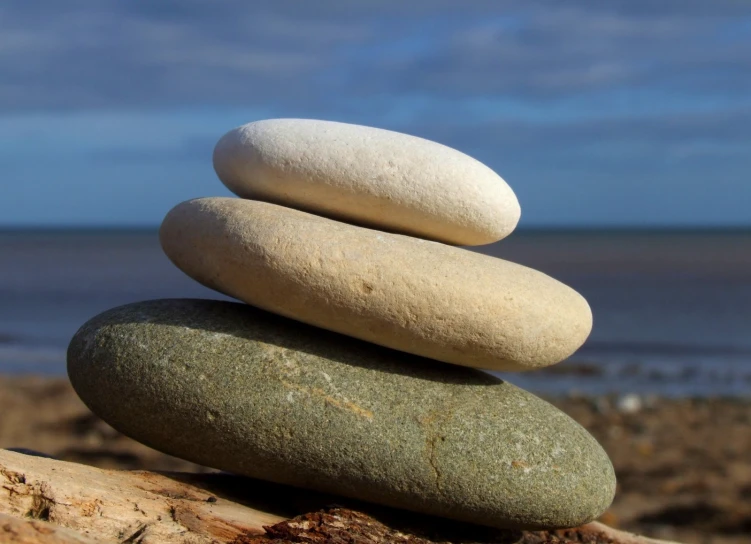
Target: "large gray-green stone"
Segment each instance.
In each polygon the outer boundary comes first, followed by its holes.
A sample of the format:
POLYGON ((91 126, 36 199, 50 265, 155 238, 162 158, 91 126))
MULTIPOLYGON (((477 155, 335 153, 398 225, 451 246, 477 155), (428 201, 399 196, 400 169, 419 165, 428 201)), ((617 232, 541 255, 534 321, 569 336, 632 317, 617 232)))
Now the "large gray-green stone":
POLYGON ((510 384, 476 370, 427 360, 321 330, 237 303, 189 300, 163 300, 133 304, 110 310, 86 323, 73 338, 68 351, 68 371, 75 390, 93 411, 123 433, 164 452, 227 471, 422 512, 499 527, 538 528, 574 526, 594 519, 610 505, 616 485, 612 465, 599 444, 578 424, 546 402, 510 384))

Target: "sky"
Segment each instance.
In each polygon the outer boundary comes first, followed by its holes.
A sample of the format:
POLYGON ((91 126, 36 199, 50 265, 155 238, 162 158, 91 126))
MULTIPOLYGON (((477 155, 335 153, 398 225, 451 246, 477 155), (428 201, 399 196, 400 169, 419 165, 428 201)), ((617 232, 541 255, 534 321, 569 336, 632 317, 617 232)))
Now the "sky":
POLYGON ((235 126, 263 118, 302 117, 357 123, 418 135, 456 148, 491 166, 514 188, 522 208, 522 227, 751 226, 751 3, 746 0, 357 0, 213 0, 4 0, 0 5, 0 226, 157 226, 171 206, 193 197, 230 195, 213 172, 211 157, 215 141, 235 126))

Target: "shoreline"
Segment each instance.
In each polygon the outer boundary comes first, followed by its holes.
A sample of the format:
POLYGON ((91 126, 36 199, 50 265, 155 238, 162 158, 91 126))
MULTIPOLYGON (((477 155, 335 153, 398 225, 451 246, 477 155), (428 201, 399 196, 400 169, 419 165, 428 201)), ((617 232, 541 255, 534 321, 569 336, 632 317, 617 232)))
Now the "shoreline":
MULTIPOLYGON (((607 525, 652 537, 689 543, 736 544, 746 541, 751 528, 751 398, 669 398, 653 396, 579 394, 544 398, 567 413, 591 432, 610 455, 618 476, 618 490, 614 504, 602 518, 607 525)), ((141 469, 168 471, 209 472, 213 470, 157 452, 122 435, 94 416, 76 396, 66 378, 0 374, 0 448, 24 448, 41 452, 56 458, 104 468, 141 469)))
MULTIPOLYGON (((646 361, 624 359, 617 361, 602 357, 577 357, 533 372, 517 373, 488 372, 500 378, 546 399, 562 400, 581 397, 639 397, 642 404, 648 404, 659 398, 686 399, 718 398, 743 400, 751 397, 751 368, 745 355, 734 361, 703 360, 699 361, 674 360, 646 361)), ((65 360, 66 348, 42 346, 35 349, 10 343, 4 343, 0 332, 0 376, 19 378, 33 376, 52 379, 63 379, 67 376, 65 364, 58 361, 65 360), (33 357, 21 357, 17 363, 10 363, 8 355, 17 356, 22 350, 33 357)))

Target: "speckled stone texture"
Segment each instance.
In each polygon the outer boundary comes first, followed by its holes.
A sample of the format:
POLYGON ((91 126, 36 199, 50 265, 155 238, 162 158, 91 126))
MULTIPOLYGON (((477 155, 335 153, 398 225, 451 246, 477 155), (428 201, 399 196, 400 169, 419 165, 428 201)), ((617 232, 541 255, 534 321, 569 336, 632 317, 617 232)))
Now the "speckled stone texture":
POLYGON ((514 263, 435 242, 358 227, 268 203, 229 198, 203 198, 180 204, 167 214, 159 234, 164 251, 181 270, 204 285, 274 313, 377 344, 442 361, 471 367, 510 371, 528 370, 561 362, 581 346, 591 331, 592 317, 588 303, 574 290, 542 273, 514 263))
POLYGON ((239 303, 190 300, 165 300, 137 303, 110 310, 86 323, 73 338, 68 351, 68 374, 78 394, 94 412, 123 433, 164 452, 232 472, 450 518, 504 528, 542 528, 575 526, 593 519, 609 507, 615 488, 614 470, 604 450, 581 426, 546 402, 510 384, 476 370, 430 361, 307 326, 239 303))
POLYGON ((520 217, 520 208, 515 195, 506 182, 488 167, 459 151, 431 141, 400 133, 358 125, 306 119, 273 119, 251 123, 230 131, 218 143, 214 152, 214 168, 224 184, 241 197, 268 201, 367 226, 460 245, 479 245, 497 241, 513 231, 520 217))

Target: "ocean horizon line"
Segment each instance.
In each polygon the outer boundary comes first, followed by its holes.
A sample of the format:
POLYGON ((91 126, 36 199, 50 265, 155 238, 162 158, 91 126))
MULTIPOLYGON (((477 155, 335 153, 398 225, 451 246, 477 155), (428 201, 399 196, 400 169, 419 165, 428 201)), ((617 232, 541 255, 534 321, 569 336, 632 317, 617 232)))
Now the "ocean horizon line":
MULTIPOLYGON (((520 235, 585 234, 605 234, 609 235, 628 234, 673 234, 677 235, 714 234, 751 234, 751 225, 704 225, 700 226, 692 225, 585 225, 567 226, 546 225, 542 226, 528 226, 518 227, 511 236, 520 235)), ((6 225, 0 225, 0 235, 19 234, 76 234, 87 235, 110 234, 154 234, 158 232, 160 225, 6 225)))

